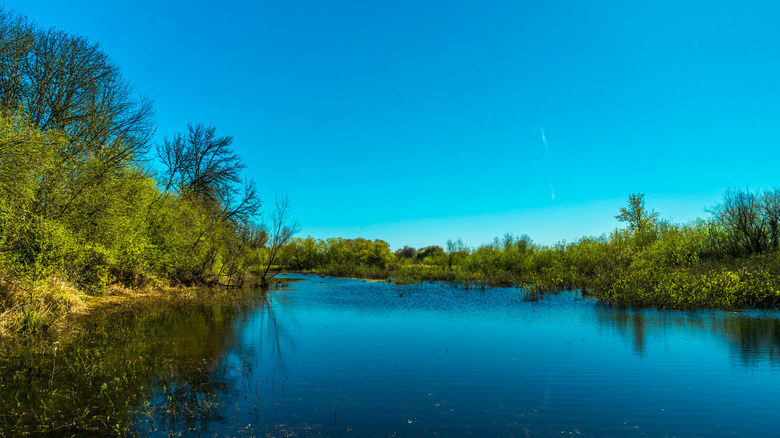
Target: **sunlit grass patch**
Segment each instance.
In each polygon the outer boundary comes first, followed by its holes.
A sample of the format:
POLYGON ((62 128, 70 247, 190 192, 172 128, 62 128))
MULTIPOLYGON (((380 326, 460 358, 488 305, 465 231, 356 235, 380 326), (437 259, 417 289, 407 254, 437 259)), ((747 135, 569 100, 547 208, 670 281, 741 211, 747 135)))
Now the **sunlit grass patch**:
POLYGON ((18 285, 6 285, 3 291, 4 300, 0 304, 2 311, 0 315, 0 336, 7 336, 17 333, 36 333, 45 332, 57 324, 62 322, 63 318, 69 315, 86 312, 85 295, 72 284, 57 277, 50 277, 26 290, 18 285))

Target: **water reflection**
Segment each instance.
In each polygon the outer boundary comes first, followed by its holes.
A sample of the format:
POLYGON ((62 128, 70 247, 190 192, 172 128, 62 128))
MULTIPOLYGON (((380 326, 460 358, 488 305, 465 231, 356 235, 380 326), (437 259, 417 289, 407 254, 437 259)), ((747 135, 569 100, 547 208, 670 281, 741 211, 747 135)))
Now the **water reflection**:
POLYGON ((0 434, 40 432, 44 423, 55 433, 119 432, 127 426, 133 435, 248 436, 424 436, 442 434, 449 436, 547 436, 551 435, 604 436, 671 436, 763 434, 774 431, 774 407, 780 399, 772 389, 780 386, 780 323, 775 312, 674 312, 615 309, 565 293, 532 301, 518 289, 460 290, 429 284, 402 287, 351 280, 308 278, 284 290, 255 295, 251 302, 123 308, 83 322, 78 334, 17 346, 0 346, 0 434), (752 372, 736 374, 720 365, 728 361, 752 372), (748 427, 742 421, 747 415, 752 419, 748 427))
MULTIPOLYGON (((296 285, 290 294, 272 296, 275 323, 241 329, 242 348, 256 348, 255 363, 270 362, 269 352, 282 352, 284 367, 279 386, 264 382, 260 368, 244 380, 260 382, 259 411, 247 433, 273 436, 291 433, 303 435, 416 436, 443 434, 450 436, 495 435, 545 436, 562 433, 583 436, 698 435, 731 435, 745 427, 736 417, 751 414, 753 431, 766 432, 773 416, 764 405, 735 409, 730 400, 772 400, 771 386, 778 382, 777 374, 762 374, 760 386, 731 377, 718 367, 721 358, 735 357, 736 350, 716 348, 732 339, 730 314, 714 312, 680 313, 611 309, 569 293, 530 302, 518 289, 467 291, 430 284, 402 287, 349 280, 316 278, 296 285), (634 362, 631 355, 643 358, 652 354, 654 360, 634 362), (655 412, 674 413, 661 421, 655 412), (268 332, 282 335, 267 341, 268 332), (684 394, 668 389, 685 387, 684 394), (720 426, 710 422, 718 417, 720 426)), ((236 416, 235 425, 251 423, 248 417, 236 416)), ((740 321, 758 333, 755 321, 740 321)), ((259 409, 239 402, 238 410, 259 409)))
POLYGON ((44 432, 87 434, 91 432, 101 435, 112 431, 117 434, 128 427, 142 435, 208 429, 210 422, 223 420, 225 403, 234 392, 225 357, 225 351, 235 340, 237 318, 255 307, 252 303, 200 305, 163 302, 141 302, 106 311, 75 322, 71 331, 45 339, 30 339, 0 345, 0 436, 44 432))
POLYGON ((632 346, 632 351, 641 357, 645 352, 646 324, 644 312, 610 308, 599 305, 595 305, 596 310, 597 320, 601 327, 612 329, 618 332, 624 339, 628 339, 632 346))
MULTIPOLYGON (((260 421, 268 399, 266 387, 271 391, 284 390, 287 371, 285 360, 285 352, 294 351, 295 343, 277 314, 271 293, 258 293, 250 306, 239 308, 230 308, 229 318, 222 318, 223 307, 211 307, 217 317, 213 325, 226 331, 223 341, 213 356, 197 357, 194 367, 181 368, 172 363, 151 383, 152 395, 145 403, 132 409, 133 432, 143 435, 155 436, 172 435, 217 436, 238 431, 252 425, 247 416, 253 418, 255 424, 260 421), (253 342, 247 344, 242 337, 250 332, 253 342)), ((209 337, 202 338, 203 333, 193 334, 201 342, 208 342, 209 337)), ((187 349, 186 341, 177 347, 187 349)))
POLYGON ((765 361, 776 367, 780 366, 780 320, 776 311, 725 312, 721 311, 698 311, 692 312, 620 309, 595 304, 596 319, 601 328, 614 331, 631 344, 632 350, 637 356, 643 356, 647 351, 647 336, 665 336, 668 332, 678 336, 680 331, 687 332, 695 336, 706 337, 727 344, 733 362, 742 366, 751 367, 765 361))
POLYGON ((273 372, 273 376, 282 376, 286 375, 285 359, 285 349, 295 352, 295 342, 291 332, 285 329, 276 312, 276 303, 283 305, 287 302, 281 292, 277 300, 272 300, 266 295, 264 296, 260 310, 256 314, 258 318, 258 324, 259 332, 255 334, 254 338, 255 342, 251 342, 248 351, 252 352, 255 357, 266 355, 270 357, 270 362, 273 372), (254 352, 254 348, 259 349, 254 352))
POLYGON ((724 314, 713 321, 712 328, 716 336, 721 335, 727 340, 732 348, 732 354, 742 363, 746 365, 754 365, 767 359, 776 368, 780 363, 780 321, 775 317, 763 315, 746 315, 742 314, 734 315, 728 315, 724 314))

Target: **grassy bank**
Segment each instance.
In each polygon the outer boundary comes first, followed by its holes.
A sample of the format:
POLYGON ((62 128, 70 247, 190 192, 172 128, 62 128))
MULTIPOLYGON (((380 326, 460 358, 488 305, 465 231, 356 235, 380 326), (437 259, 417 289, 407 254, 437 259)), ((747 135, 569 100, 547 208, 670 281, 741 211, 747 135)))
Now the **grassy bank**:
MULTIPOLYGON (((184 304, 224 304, 241 302, 251 295, 261 293, 257 287, 234 288, 219 284, 208 286, 169 286, 159 285, 154 287, 130 288, 117 284, 110 285, 99 295, 93 295, 67 282, 54 278, 49 278, 36 286, 32 291, 7 287, 2 290, 0 306, 3 310, 0 314, 0 339, 7 340, 30 335, 53 335, 65 331, 72 331, 74 322, 93 313, 99 313, 111 308, 125 306, 133 306, 137 302, 148 302, 163 306, 174 306, 184 304)), ((288 280, 273 278, 269 280, 271 288, 283 287, 288 280)))

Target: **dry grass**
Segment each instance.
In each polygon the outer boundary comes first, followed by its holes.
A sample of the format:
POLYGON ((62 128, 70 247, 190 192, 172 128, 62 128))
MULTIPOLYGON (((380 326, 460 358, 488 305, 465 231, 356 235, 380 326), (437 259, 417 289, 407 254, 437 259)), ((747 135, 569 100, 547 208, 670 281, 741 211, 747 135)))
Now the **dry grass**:
POLYGON ((25 290, 17 284, 4 283, 2 287, 2 295, 3 299, 0 303, 0 336, 9 336, 15 333, 45 331, 54 326, 64 318, 69 315, 84 313, 87 309, 85 302, 86 296, 73 285, 56 277, 52 277, 38 284, 31 290, 25 290))
POLYGON ((12 310, 4 310, 0 315, 0 339, 10 336, 12 332, 11 324, 12 318, 12 310))
POLYGON ((61 329, 66 325, 68 317, 92 312, 96 310, 122 305, 141 299, 159 300, 166 304, 206 303, 211 301, 220 302, 240 300, 242 295, 239 289, 227 289, 219 286, 210 288, 158 285, 139 288, 132 288, 117 284, 112 284, 99 296, 89 295, 72 284, 56 277, 52 277, 36 285, 32 291, 26 290, 18 285, 0 281, 0 338, 29 333, 38 333, 61 329))

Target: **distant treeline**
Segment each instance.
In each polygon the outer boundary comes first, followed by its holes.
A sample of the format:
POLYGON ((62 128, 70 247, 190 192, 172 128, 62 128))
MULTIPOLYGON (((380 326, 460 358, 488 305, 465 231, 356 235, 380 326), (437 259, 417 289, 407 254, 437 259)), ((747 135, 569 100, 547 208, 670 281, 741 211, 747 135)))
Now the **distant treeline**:
POLYGON ((617 305, 677 309, 712 308, 775 307, 780 305, 780 254, 778 250, 780 210, 780 189, 761 192, 728 190, 721 203, 711 209, 711 218, 680 225, 661 220, 658 213, 646 210, 643 193, 632 195, 616 217, 628 226, 601 237, 585 237, 573 243, 561 243, 550 246, 537 245, 526 235, 518 237, 509 234, 476 248, 467 248, 460 240, 447 242, 446 248, 431 246, 417 250, 407 246, 392 254, 384 241, 331 239, 326 241, 311 239, 295 239, 282 249, 283 258, 292 268, 319 271, 328 274, 392 279, 404 283, 432 280, 447 281, 463 287, 521 286, 537 291, 580 289, 604 302, 617 305))
POLYGON ((9 320, 18 326, 35 325, 72 305, 80 291, 98 295, 109 287, 153 287, 162 285, 241 284, 249 279, 263 283, 273 262, 275 250, 289 240, 296 226, 286 224, 287 200, 278 201, 273 223, 266 229, 257 223, 261 203, 253 183, 243 177, 244 162, 231 149, 233 137, 217 135, 214 127, 198 123, 154 146, 151 141, 155 128, 151 102, 137 95, 97 43, 54 29, 43 29, 15 13, 0 9, 0 313, 12 310, 19 318, 0 318, 0 333, 9 320))
POLYGON ((320 240, 309 237, 294 239, 284 246, 279 257, 280 262, 290 270, 301 271, 315 271, 324 275, 369 278, 387 278, 389 269, 397 261, 387 243, 381 240, 351 239, 333 238, 325 240, 320 240))

